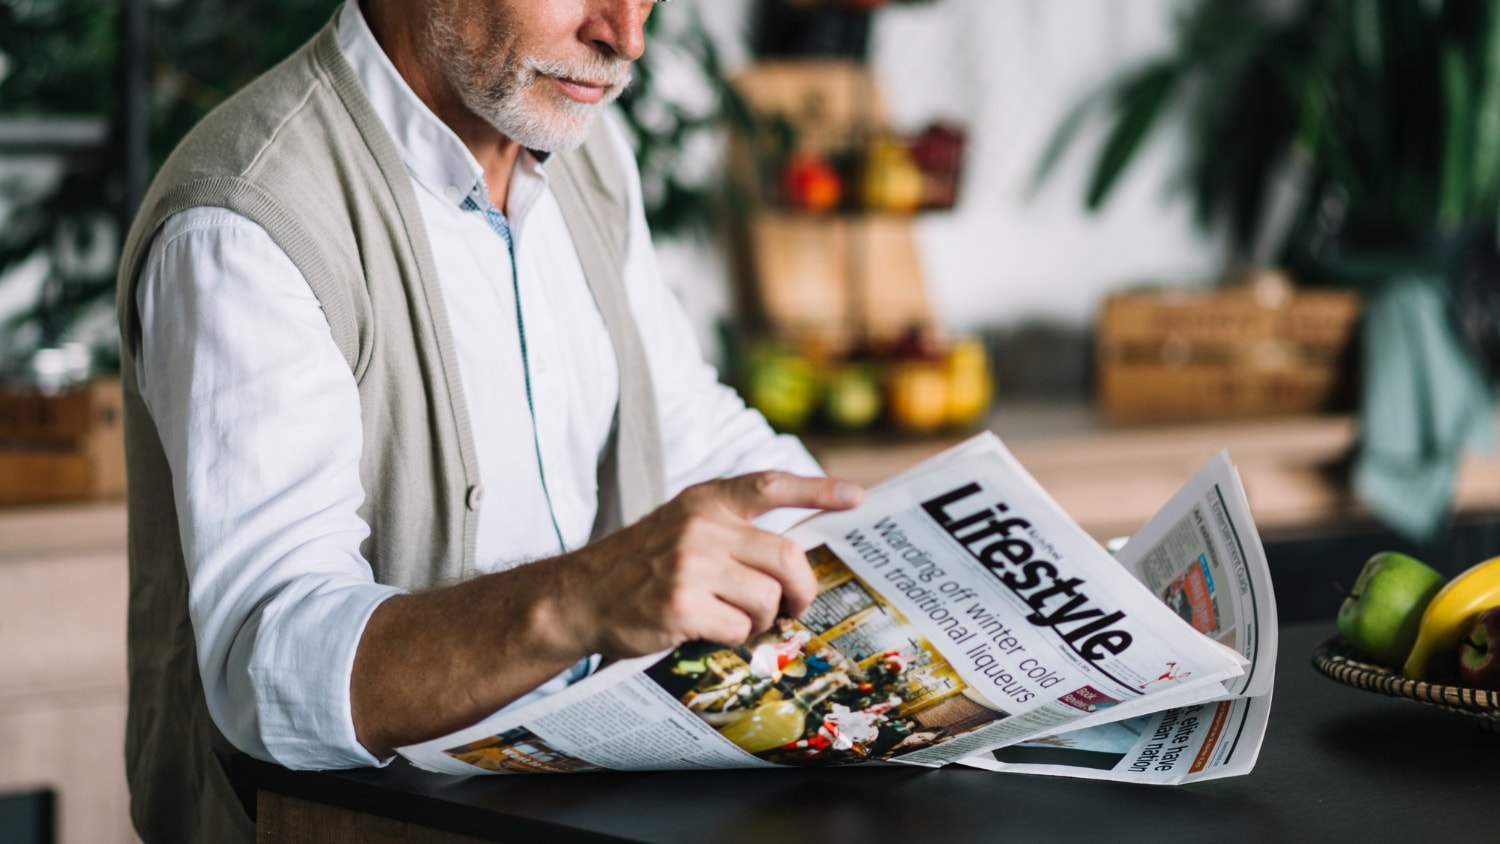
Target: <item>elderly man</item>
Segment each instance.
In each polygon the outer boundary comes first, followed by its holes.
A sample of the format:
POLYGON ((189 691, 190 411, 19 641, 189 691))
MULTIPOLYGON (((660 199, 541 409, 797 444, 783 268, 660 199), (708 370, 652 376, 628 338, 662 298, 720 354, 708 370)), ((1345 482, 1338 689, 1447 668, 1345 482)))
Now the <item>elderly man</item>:
POLYGON ((135 823, 145 840, 248 840, 253 830, 229 790, 222 761, 232 748, 295 768, 377 765, 401 745, 435 737, 574 682, 605 658, 645 654, 692 639, 739 642, 808 604, 816 586, 803 554, 774 532, 806 508, 849 508, 862 491, 825 478, 797 441, 776 435, 703 364, 683 315, 657 275, 629 147, 599 112, 627 84, 652 2, 625 0, 367 0, 348 3, 313 41, 204 119, 158 175, 125 246, 120 288, 130 486, 130 705, 127 750, 135 823))

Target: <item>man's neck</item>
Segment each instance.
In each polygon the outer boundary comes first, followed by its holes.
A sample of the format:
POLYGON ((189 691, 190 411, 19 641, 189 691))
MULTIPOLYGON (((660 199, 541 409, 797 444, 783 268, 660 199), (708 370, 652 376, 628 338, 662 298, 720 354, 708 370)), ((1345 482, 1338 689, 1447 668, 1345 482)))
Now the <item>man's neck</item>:
POLYGON ((417 32, 417 22, 403 16, 402 10, 410 8, 407 4, 361 2, 361 9, 377 42, 414 93, 459 137, 482 167, 491 201, 497 209, 505 210, 511 174, 522 148, 467 107, 439 69, 426 66, 419 60, 412 36, 417 32))

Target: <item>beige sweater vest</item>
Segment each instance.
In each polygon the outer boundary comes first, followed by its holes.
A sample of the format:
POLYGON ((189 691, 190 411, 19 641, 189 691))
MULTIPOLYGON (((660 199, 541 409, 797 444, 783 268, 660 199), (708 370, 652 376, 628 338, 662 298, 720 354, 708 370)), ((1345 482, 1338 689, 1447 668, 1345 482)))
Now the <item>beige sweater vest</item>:
MULTIPOLYGON (((170 468, 133 376, 141 329, 135 307, 137 278, 153 237, 171 214, 197 205, 229 208, 261 224, 308 279, 358 384, 365 437, 360 472, 367 497, 360 513, 372 530, 362 549, 377 581, 416 591, 459 581, 473 575, 479 476, 455 351, 420 211, 400 155, 338 47, 331 23, 314 40, 213 112, 184 140, 159 173, 127 238, 118 281, 129 483, 130 600, 128 638, 130 692, 126 752, 134 822, 146 841, 250 841, 254 829, 233 792, 223 763, 230 749, 208 715, 187 608, 187 585, 170 468)), ((664 496, 660 434, 644 351, 626 301, 621 274, 627 227, 626 193, 610 139, 599 126, 581 150, 555 157, 548 169, 591 289, 611 335, 619 364, 620 400, 607 455, 600 466, 598 535, 631 522, 659 504, 664 496)))

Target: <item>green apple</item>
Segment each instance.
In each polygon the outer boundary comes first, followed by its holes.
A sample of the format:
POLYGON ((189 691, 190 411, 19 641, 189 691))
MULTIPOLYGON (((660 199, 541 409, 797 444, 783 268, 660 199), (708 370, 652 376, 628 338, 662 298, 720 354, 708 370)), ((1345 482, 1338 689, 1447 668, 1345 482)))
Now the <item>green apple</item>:
POLYGON ((881 411, 881 392, 878 376, 871 367, 857 363, 847 363, 839 366, 827 375, 825 409, 829 423, 842 430, 860 430, 869 426, 876 421, 881 411))
POLYGON ((1365 564, 1338 613, 1338 629, 1344 641, 1386 665, 1400 669, 1416 639, 1423 611, 1445 582, 1444 576, 1424 563, 1406 554, 1386 551, 1375 554, 1365 564))
POLYGON ((747 393, 750 401, 773 426, 786 431, 799 430, 817 406, 819 385, 816 371, 808 360, 794 353, 776 350, 764 350, 753 355, 747 393))

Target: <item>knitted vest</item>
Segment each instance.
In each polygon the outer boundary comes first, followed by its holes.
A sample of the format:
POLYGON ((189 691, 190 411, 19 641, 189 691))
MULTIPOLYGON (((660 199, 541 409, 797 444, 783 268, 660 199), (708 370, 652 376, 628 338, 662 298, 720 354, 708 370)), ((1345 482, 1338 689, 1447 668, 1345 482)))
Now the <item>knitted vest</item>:
MULTIPOLYGON (((415 591, 460 581, 474 574, 479 476, 457 360, 432 256, 409 176, 391 139, 339 49, 332 23, 308 44, 206 117, 176 149, 152 185, 125 243, 118 280, 129 492, 130 601, 128 623, 129 700, 126 758, 135 826, 146 841, 250 841, 254 829, 232 791, 223 763, 230 749, 208 714, 188 611, 186 575, 169 465, 134 376, 141 329, 135 305, 138 275, 156 233, 171 214, 196 206, 225 207, 260 223, 302 272, 322 305, 333 335, 358 383, 364 443, 359 472, 367 496, 360 512, 372 531, 361 549, 379 582, 415 591)), ((624 183, 609 139, 600 125, 579 151, 555 156, 548 166, 550 180, 619 362, 620 396, 614 428, 599 468, 599 511, 595 537, 633 521, 663 501, 664 482, 655 402, 640 338, 628 309, 621 276, 628 218, 624 183)))

